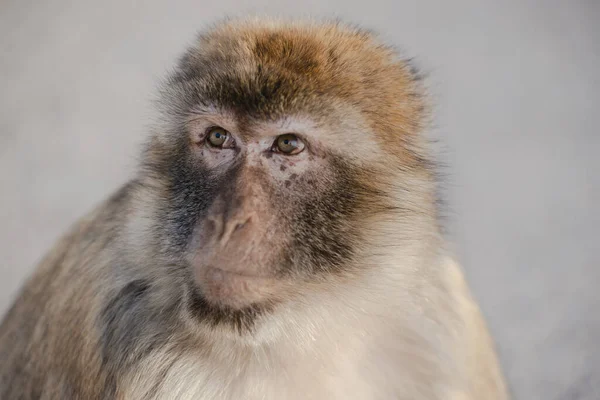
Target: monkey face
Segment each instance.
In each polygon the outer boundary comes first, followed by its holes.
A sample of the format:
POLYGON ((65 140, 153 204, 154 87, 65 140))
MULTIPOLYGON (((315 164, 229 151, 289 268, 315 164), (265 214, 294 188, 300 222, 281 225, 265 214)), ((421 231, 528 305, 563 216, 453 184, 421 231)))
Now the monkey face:
MULTIPOLYGON (((406 222, 408 206, 418 209, 429 203, 415 196, 400 207, 403 194, 423 192, 412 184, 427 172, 423 159, 414 150, 412 132, 419 128, 422 108, 409 67, 395 59, 392 51, 379 45, 368 34, 338 26, 328 29, 316 26, 252 26, 243 27, 217 29, 200 37, 197 45, 186 53, 161 91, 161 118, 144 157, 144 177, 159 205, 152 216, 156 227, 152 237, 169 261, 185 267, 195 312, 218 322, 272 308, 302 292, 309 285, 338 282, 369 265, 363 256, 385 231, 380 222, 401 211, 406 222)), ((410 215, 423 215, 423 209, 410 215)))
POLYGON ((292 118, 270 121, 245 119, 242 123, 232 115, 206 110, 196 110, 184 127, 188 135, 190 168, 196 168, 214 184, 206 209, 196 223, 188 240, 187 253, 194 281, 205 300, 214 305, 240 310, 258 304, 273 304, 286 298, 305 281, 310 281, 334 273, 353 257, 352 243, 357 241, 350 226, 353 214, 357 211, 357 180, 353 180, 348 165, 342 165, 325 140, 319 139, 318 133, 323 132, 316 124, 292 118))
POLYGON ((366 219, 382 210, 384 199, 371 184, 376 170, 363 167, 353 153, 373 147, 372 143, 346 143, 344 137, 353 136, 352 131, 340 127, 337 117, 320 119, 287 115, 274 119, 244 115, 219 107, 196 107, 184 119, 172 141, 154 142, 150 148, 146 167, 160 184, 161 202, 157 216, 162 247, 176 258, 181 257, 189 277, 189 288, 196 313, 219 320, 238 315, 233 320, 270 309, 301 294, 308 287, 326 283, 352 273, 362 241, 366 219))

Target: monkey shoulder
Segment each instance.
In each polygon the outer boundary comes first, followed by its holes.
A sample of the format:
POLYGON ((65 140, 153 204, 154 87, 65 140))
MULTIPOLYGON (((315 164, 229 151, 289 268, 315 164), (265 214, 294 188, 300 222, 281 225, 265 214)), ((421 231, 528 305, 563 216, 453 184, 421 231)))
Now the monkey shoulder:
POLYGON ((114 285, 118 277, 111 276, 109 269, 114 269, 114 249, 119 227, 127 211, 129 201, 135 182, 129 182, 86 215, 79 219, 45 256, 25 284, 0 324, 0 398, 36 399, 41 397, 50 399, 79 398, 96 398, 106 377, 102 370, 102 357, 94 342, 100 341, 97 328, 106 292, 105 285, 114 285))
POLYGON ((455 349, 461 354, 466 354, 465 362, 462 368, 466 384, 466 391, 470 394, 464 398, 481 398, 494 394, 493 398, 502 400, 509 399, 509 392, 503 377, 499 361, 496 354, 496 346, 489 331, 483 314, 467 283, 463 269, 455 259, 447 258, 444 263, 443 275, 447 284, 451 291, 450 299, 456 320, 461 328, 455 349))

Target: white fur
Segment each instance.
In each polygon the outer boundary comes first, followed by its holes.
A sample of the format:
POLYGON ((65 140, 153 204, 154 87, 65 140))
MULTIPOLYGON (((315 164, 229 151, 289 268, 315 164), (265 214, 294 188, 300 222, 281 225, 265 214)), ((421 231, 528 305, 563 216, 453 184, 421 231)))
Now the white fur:
MULTIPOLYGON (((472 356, 478 354, 480 344, 469 330, 469 319, 479 320, 478 312, 463 312, 474 306, 462 281, 461 269, 446 257, 431 272, 441 275, 438 288, 428 284, 421 265, 399 269, 385 264, 360 284, 342 284, 332 290, 289 304, 259 323, 256 333, 248 340, 203 331, 204 340, 200 341, 197 349, 183 355, 164 350, 149 356, 143 367, 125 380, 130 382, 125 398, 147 398, 147 392, 164 373, 160 366, 171 365, 153 399, 228 400, 311 399, 478 399, 472 373, 485 374, 496 367, 494 358, 485 357, 480 365, 472 356), (482 370, 476 371, 469 369, 472 362, 482 370)), ((505 399, 500 381, 498 389, 488 388, 488 399, 505 399)))

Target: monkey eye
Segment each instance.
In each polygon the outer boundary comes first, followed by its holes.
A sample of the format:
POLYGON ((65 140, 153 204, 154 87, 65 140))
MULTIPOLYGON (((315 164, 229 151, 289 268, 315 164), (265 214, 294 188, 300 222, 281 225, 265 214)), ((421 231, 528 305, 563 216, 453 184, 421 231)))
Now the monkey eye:
POLYGON ((207 136, 207 142, 214 147, 223 147, 227 143, 230 136, 229 132, 224 129, 220 127, 213 127, 209 128, 207 136))
POLYGON ((279 152, 291 155, 297 154, 301 152, 304 148, 304 144, 296 135, 292 134, 285 134, 277 137, 272 150, 279 152))

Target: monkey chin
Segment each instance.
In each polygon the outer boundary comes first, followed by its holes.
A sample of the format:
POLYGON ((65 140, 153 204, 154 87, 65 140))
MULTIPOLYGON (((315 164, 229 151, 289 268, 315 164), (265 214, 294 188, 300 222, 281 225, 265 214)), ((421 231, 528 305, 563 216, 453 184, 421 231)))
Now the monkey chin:
POLYGON ((250 307, 266 303, 271 303, 273 300, 282 289, 283 283, 274 277, 266 276, 258 276, 236 272, 227 269, 207 265, 195 267, 195 279, 202 295, 207 302, 213 306, 226 308, 236 310, 241 310, 250 307))

